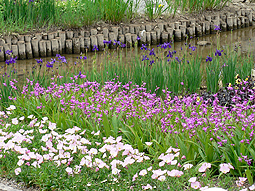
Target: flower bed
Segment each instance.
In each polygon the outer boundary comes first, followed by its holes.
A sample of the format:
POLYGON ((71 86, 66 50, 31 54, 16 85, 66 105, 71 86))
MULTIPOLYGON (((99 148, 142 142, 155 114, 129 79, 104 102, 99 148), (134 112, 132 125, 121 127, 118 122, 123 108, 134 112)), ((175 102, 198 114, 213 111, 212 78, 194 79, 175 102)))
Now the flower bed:
MULTIPOLYGON (((61 190, 102 188, 123 190, 132 189, 170 189, 187 190, 216 185, 212 178, 222 179, 217 186, 234 189, 233 181, 240 177, 235 184, 241 189, 246 181, 253 185, 254 163, 254 105, 249 103, 253 100, 254 90, 249 89, 249 100, 240 101, 238 93, 234 98, 232 107, 221 106, 216 93, 214 101, 206 100, 197 94, 188 95, 183 97, 171 96, 169 92, 165 91, 165 98, 158 97, 154 94, 148 93, 143 86, 134 85, 130 82, 126 84, 116 81, 109 81, 102 85, 102 89, 99 83, 87 81, 85 75, 80 74, 73 77, 71 83, 57 83, 60 76, 53 78, 50 86, 46 88, 29 80, 22 93, 12 100, 13 104, 1 112, 1 168, 10 175, 29 184, 35 184, 46 190, 57 189, 61 190)), ((253 190, 255 186, 251 186, 249 190, 253 190)))

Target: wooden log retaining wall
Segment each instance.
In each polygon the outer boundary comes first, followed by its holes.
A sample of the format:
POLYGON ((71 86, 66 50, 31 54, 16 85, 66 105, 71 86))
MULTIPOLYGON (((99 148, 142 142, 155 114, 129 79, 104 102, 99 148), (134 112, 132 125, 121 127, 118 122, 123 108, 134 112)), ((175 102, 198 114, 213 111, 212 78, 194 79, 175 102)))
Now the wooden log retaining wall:
POLYGON ((98 47, 99 51, 102 51, 106 45, 102 42, 105 40, 107 41, 111 40, 109 48, 113 49, 117 48, 117 44, 113 44, 115 39, 129 47, 134 45, 138 36, 141 38, 138 45, 147 44, 155 45, 161 43, 173 41, 180 41, 185 39, 187 35, 189 36, 198 36, 198 37, 209 34, 215 34, 215 25, 220 26, 221 31, 234 30, 254 25, 252 10, 250 9, 243 9, 235 11, 234 13, 221 14, 223 15, 206 16, 204 21, 198 23, 195 19, 189 20, 180 20, 179 22, 171 23, 160 23, 139 25, 131 24, 129 26, 119 27, 103 28, 102 30, 90 29, 90 31, 82 30, 78 32, 76 31, 61 31, 46 33, 37 33, 33 35, 5 36, 0 39, 0 62, 9 59, 9 55, 4 53, 8 50, 13 50, 13 55, 19 59, 27 59, 50 56, 54 56, 57 54, 79 54, 86 51, 92 51, 95 45, 98 47))

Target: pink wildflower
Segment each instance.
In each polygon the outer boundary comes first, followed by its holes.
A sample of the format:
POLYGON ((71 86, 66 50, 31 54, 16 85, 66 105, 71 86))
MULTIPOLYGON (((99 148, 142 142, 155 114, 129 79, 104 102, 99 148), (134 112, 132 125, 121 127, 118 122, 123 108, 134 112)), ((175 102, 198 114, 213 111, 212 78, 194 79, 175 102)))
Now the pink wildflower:
POLYGON ((18 175, 19 175, 20 171, 21 173, 21 168, 16 168, 15 170, 15 174, 18 175))
POLYGON ((200 182, 196 181, 197 182, 193 182, 192 181, 191 186, 193 189, 197 189, 201 188, 201 186, 200 182))

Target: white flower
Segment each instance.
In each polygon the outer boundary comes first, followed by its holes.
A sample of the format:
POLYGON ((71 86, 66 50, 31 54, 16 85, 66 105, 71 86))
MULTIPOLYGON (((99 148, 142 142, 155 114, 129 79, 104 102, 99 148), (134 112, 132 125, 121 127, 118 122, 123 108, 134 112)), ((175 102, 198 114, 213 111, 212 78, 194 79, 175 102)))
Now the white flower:
POLYGON ((20 159, 17 164, 19 166, 23 165, 24 164, 24 160, 20 159))
POLYGON ((187 181, 192 183, 193 181, 193 183, 196 182, 197 177, 193 177, 191 178, 187 181))
POLYGON ((66 171, 68 174, 73 174, 73 172, 72 168, 68 167, 67 166, 66 171))
POLYGON ((191 164, 185 164, 184 166, 183 164, 184 170, 187 170, 193 167, 193 165, 191 164))
POLYGON ((35 126, 36 127, 37 127, 41 124, 39 122, 33 125, 35 126))
POLYGON ((254 184, 248 188, 251 190, 255 190, 255 184, 254 184))
POLYGON ((139 173, 140 176, 145 176, 147 174, 147 170, 143 169, 145 170, 141 170, 139 173))
POLYGON ((24 120, 25 117, 23 116, 18 119, 22 121, 23 120, 24 120))
POLYGON ((9 111, 6 112, 7 115, 11 115, 12 113, 9 111))
POLYGON ((152 191, 152 186, 149 184, 145 185, 147 186, 142 186, 142 189, 147 190, 147 189, 151 189, 152 191))
POLYGON ((26 118, 32 119, 36 117, 34 115, 30 115, 26 118))
POLYGON ((13 118, 12 120, 12 124, 17 125, 18 123, 18 119, 17 118, 13 118))
POLYGON ((163 175, 159 177, 158 180, 163 181, 167 178, 163 175))
POLYGON ((118 172, 122 171, 116 168, 115 168, 113 169, 112 170, 112 174, 115 175, 120 173, 118 172))
POLYGON ((42 120, 44 122, 46 122, 48 119, 48 117, 43 117, 42 120))
POLYGON ((53 123, 49 122, 49 127, 47 127, 51 130, 54 130, 56 127, 56 123, 53 123))
POLYGON ((152 166, 146 169, 149 171, 151 171, 152 170, 152 166))
POLYGON ((17 175, 21 172, 21 168, 17 168, 16 170, 15 168, 15 174, 17 175))
POLYGON ((91 154, 96 155, 98 153, 97 149, 93 148, 91 148, 89 152, 91 154))
POLYGON ((17 108, 13 105, 11 105, 7 108, 5 109, 12 111, 10 110, 15 110, 17 108))
POLYGON ((144 143, 148 146, 151 146, 152 144, 152 142, 146 142, 144 143))

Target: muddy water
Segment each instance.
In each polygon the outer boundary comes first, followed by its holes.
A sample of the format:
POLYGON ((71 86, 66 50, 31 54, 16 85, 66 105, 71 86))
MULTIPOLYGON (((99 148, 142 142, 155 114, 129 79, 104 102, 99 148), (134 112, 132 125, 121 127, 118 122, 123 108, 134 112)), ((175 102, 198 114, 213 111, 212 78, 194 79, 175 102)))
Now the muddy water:
MULTIPOLYGON (((246 28, 240 29, 230 32, 221 32, 217 35, 213 34, 197 38, 188 39, 188 40, 180 42, 174 42, 171 49, 177 50, 177 55, 182 56, 185 45, 190 44, 190 46, 196 46, 197 48, 194 52, 189 49, 187 50, 193 54, 197 54, 205 59, 209 55, 213 56, 211 55, 215 52, 216 48, 225 50, 226 51, 228 47, 232 47, 239 46, 242 53, 255 52, 255 27, 250 27, 246 28), (207 41, 211 42, 211 45, 203 46, 198 46, 197 43, 199 41, 207 41)), ((99 65, 105 62, 107 54, 111 60, 119 60, 121 55, 123 63, 128 63, 133 58, 137 55, 143 56, 144 52, 139 48, 133 48, 129 49, 123 48, 116 50, 108 50, 108 52, 91 52, 85 53, 88 58, 85 63, 89 67, 95 64, 99 65)), ((31 59, 29 60, 18 60, 15 68, 20 75, 27 73, 36 65, 36 59, 31 59)), ((64 54, 61 56, 65 56, 68 63, 74 63, 78 61, 77 58, 81 55, 71 54, 64 54)), ((55 57, 45 57, 47 58, 42 58, 44 62, 43 61, 42 67, 45 67, 47 61, 51 61, 51 58, 57 58, 55 57)), ((1 74, 6 70, 5 62, 0 62, 1 74)), ((70 71, 70 66, 62 66, 60 70, 65 70, 70 71)), ((157 46, 151 46, 150 49, 154 48, 154 51, 157 52, 157 46)))

